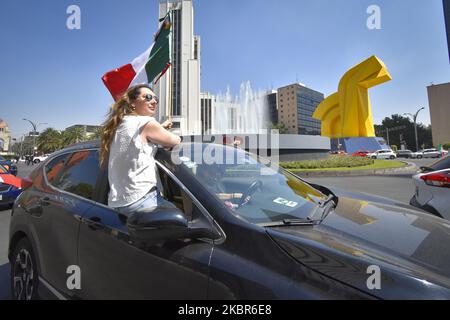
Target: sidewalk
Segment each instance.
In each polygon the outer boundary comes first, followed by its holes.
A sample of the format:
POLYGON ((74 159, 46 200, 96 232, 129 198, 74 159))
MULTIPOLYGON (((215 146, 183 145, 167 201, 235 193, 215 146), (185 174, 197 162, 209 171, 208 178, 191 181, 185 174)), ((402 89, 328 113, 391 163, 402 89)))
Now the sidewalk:
POLYGON ((417 172, 417 168, 416 164, 405 161, 401 161, 407 164, 407 166, 399 168, 372 169, 368 170, 346 170, 338 171, 340 170, 332 171, 306 171, 292 172, 296 175, 303 177, 325 177, 348 176, 359 176, 378 175, 401 174, 405 174, 405 175, 409 174, 413 175, 417 172))

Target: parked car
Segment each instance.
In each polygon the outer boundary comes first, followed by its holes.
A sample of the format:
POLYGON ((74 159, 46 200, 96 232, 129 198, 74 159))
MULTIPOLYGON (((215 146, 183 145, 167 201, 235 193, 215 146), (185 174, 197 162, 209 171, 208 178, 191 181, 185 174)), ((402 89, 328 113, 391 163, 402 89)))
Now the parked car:
POLYGON ((344 151, 342 150, 337 150, 333 151, 328 152, 332 155, 335 155, 344 156, 348 154, 344 151))
POLYGON ((394 159, 396 158, 396 154, 391 150, 387 149, 382 149, 368 154, 367 157, 374 159, 394 159))
POLYGON ((419 159, 423 158, 423 153, 421 152, 414 152, 410 150, 398 150, 396 154, 398 158, 415 158, 419 159))
POLYGON ((11 160, 6 159, 2 156, 0 156, 0 165, 4 167, 9 173, 15 176, 17 175, 17 166, 14 164, 13 164, 11 160))
POLYGON ((49 155, 42 155, 40 156, 35 156, 33 157, 33 161, 36 165, 37 164, 45 160, 48 156, 49 155))
POLYGON ((360 150, 358 151, 357 151, 351 154, 351 156, 354 156, 365 157, 369 154, 373 152, 374 151, 360 150))
POLYGON ((8 170, 4 167, 0 165, 0 207, 2 208, 6 206, 10 206, 15 200, 22 191, 20 179, 10 174, 8 170))
POLYGON ((109 189, 107 168, 100 169, 98 161, 98 142, 85 142, 54 153, 31 174, 33 185, 25 190, 15 202, 10 223, 8 257, 11 264, 11 289, 14 299, 51 298, 72 299, 371 299, 450 299, 450 223, 389 199, 311 184, 285 170, 262 162, 242 149, 221 145, 184 143, 172 151, 159 149, 156 155, 158 188, 166 204, 125 215, 106 205, 109 189), (81 287, 74 291, 66 283, 79 267, 81 287), (375 288, 369 278, 373 277, 374 267, 380 271, 380 285, 375 288), (221 200, 217 193, 218 188, 229 195, 238 195, 235 199, 221 200), (209 164, 213 153, 225 160, 224 164, 209 164), (72 274, 66 274, 70 265, 72 274))
POLYGON ((442 157, 442 152, 436 149, 432 148, 433 149, 426 149, 419 151, 423 153, 423 157, 426 158, 437 158, 442 157))
POLYGON ((415 193, 410 202, 410 204, 440 217, 450 220, 450 168, 441 170, 418 174, 412 177, 415 185, 415 193))

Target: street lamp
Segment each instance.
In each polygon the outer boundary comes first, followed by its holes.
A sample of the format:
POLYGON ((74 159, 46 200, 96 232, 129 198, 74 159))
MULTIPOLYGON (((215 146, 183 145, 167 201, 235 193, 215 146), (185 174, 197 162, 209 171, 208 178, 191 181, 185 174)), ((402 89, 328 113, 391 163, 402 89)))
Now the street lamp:
POLYGON ((35 148, 35 138, 37 131, 38 126, 44 124, 49 124, 47 123, 40 123, 36 124, 30 120, 25 118, 21 119, 30 123, 33 129, 33 154, 34 156, 35 148))
POLYGON ((418 145, 417 125, 416 121, 418 114, 420 111, 425 109, 426 108, 422 107, 421 108, 417 110, 415 114, 408 113, 404 113, 403 115, 407 115, 412 117, 414 122, 415 135, 416 147, 416 153, 419 150, 418 145))

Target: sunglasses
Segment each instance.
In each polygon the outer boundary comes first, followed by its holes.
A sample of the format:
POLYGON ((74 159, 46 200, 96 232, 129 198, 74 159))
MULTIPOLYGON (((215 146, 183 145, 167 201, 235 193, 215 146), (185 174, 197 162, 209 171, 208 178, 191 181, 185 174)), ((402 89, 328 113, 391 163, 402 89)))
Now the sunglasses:
POLYGON ((157 96, 155 95, 149 94, 145 94, 143 98, 147 101, 149 101, 149 103, 152 99, 156 99, 154 100, 158 103, 159 101, 157 96))

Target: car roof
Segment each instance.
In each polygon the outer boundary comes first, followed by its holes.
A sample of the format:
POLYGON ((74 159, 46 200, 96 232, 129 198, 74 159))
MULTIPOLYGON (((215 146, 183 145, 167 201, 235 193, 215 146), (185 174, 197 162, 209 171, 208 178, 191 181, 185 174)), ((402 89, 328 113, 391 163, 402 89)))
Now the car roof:
POLYGON ((64 153, 70 152, 73 152, 87 149, 91 149, 100 148, 100 140, 94 140, 90 141, 84 142, 74 144, 63 149, 57 151, 50 155, 53 157, 64 153))

